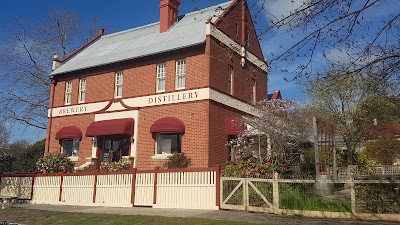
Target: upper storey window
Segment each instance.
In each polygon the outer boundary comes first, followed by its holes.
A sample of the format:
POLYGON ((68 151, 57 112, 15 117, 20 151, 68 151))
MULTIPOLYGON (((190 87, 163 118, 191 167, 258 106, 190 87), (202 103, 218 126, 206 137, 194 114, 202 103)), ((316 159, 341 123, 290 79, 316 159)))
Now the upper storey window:
POLYGON ((185 83, 186 71, 185 60, 179 60, 177 61, 176 62, 176 89, 185 89, 185 83))
POLYGON ((121 72, 117 72, 115 76, 115 95, 114 93, 115 98, 121 98, 122 96, 123 79, 123 73, 121 72))
POLYGON ((254 104, 256 103, 256 81, 255 79, 251 79, 251 83, 252 87, 251 92, 251 103, 254 104))
POLYGON ((79 81, 79 95, 78 99, 79 103, 81 103, 85 102, 86 92, 86 80, 85 78, 81 78, 79 81))
POLYGON ((157 66, 157 76, 156 91, 159 92, 164 92, 165 90, 166 71, 166 64, 160 64, 158 65, 157 66))
POLYGON ((67 105, 71 104, 72 92, 72 81, 68 81, 66 82, 65 97, 65 104, 67 105))
POLYGON ((231 94, 232 96, 233 92, 233 70, 232 66, 228 66, 228 94, 231 94))

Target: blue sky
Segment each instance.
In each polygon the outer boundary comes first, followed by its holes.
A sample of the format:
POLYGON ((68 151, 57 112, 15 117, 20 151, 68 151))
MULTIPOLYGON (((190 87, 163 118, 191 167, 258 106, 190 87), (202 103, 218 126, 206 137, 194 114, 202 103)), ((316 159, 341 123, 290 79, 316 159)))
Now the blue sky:
MULTIPOLYGON (((0 10, 0 26, 4 28, 10 25, 13 18, 22 15, 32 21, 42 21, 50 10, 55 9, 68 9, 77 13, 81 21, 87 23, 94 17, 98 18, 101 26, 106 28, 106 34, 128 29, 139 26, 159 21, 159 0, 140 1, 124 0, 113 1, 97 0, 98 1, 90 0, 81 1, 75 0, 66 0, 62 1, 46 0, 35 1, 21 0, 15 0, 13 1, 4 1, 0 10)), ((17 124, 12 124, 12 133, 10 142, 21 139, 27 139, 33 142, 40 139, 45 138, 45 131, 22 126, 17 124)), ((293 84, 286 84, 280 75, 274 76, 272 70, 270 77, 268 87, 271 94, 275 89, 282 89, 284 97, 298 96, 298 88, 293 84)), ((180 15, 193 11, 196 8, 200 9, 220 3, 226 2, 226 0, 184 0, 180 6, 180 15)), ((5 37, 0 32, 0 40, 5 37)), ((267 47, 267 44, 262 45, 267 47)))
MULTIPOLYGON (((32 21, 42 21, 51 9, 67 9, 76 12, 84 23, 89 23, 94 16, 99 20, 99 24, 106 29, 106 34, 128 29, 147 24, 159 21, 159 0, 136 1, 128 0, 107 1, 105 0, 65 0, 61 1, 47 0, 34 1, 24 0, 15 0, 11 1, 3 1, 0 10, 0 50, 1 48, 1 41, 4 37, 2 29, 10 25, 13 17, 22 15, 32 21)), ((289 83, 284 81, 285 76, 290 78, 290 74, 285 74, 273 68, 269 75, 268 92, 271 93, 276 89, 280 89, 284 98, 288 98, 301 102, 305 102, 306 98, 302 91, 304 88, 294 82, 289 83)), ((279 32, 273 36, 260 40, 264 55, 268 60, 270 52, 277 52, 281 43, 289 44, 294 41, 289 33, 279 32)), ((13 125, 11 142, 20 139, 27 139, 31 141, 39 140, 45 137, 45 131, 13 125)), ((295 8, 300 3, 289 0, 268 0, 266 7, 269 12, 278 16, 285 14, 291 9, 295 8)), ((227 1, 225 0, 183 0, 179 10, 181 15, 192 11, 196 8, 200 9, 227 1)), ((399 9, 397 0, 382 0, 386 3, 376 10, 368 13, 373 15, 378 20, 391 12, 400 10, 399 9)), ((315 64, 314 68, 323 68, 324 62, 317 57, 313 63, 315 64)), ((340 57, 340 52, 336 51, 329 52, 331 57, 336 58, 340 57)), ((249 0, 251 6, 257 0, 249 0)), ((317 56, 321 56, 321 52, 316 52, 317 56)), ((263 15, 266 21, 267 15, 263 15)), ((267 24, 261 24, 258 26, 264 26, 267 24)))

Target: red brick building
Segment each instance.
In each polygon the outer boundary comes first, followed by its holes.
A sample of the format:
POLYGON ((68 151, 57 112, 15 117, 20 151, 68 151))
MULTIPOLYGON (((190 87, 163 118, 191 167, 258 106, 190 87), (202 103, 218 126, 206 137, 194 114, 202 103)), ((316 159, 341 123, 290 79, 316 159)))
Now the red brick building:
POLYGON ((206 167, 225 163, 229 157, 227 139, 238 133, 231 121, 245 114, 252 114, 254 102, 267 98, 267 69, 247 4, 245 0, 235 0, 190 13, 178 18, 178 10, 181 0, 160 0, 160 22, 112 34, 104 35, 104 30, 100 29, 96 38, 63 60, 55 58, 51 75, 52 84, 46 147, 47 152, 63 152, 70 156, 76 166, 82 169, 94 163, 117 161, 123 158, 130 158, 138 169, 153 168, 164 163, 166 158, 173 153, 184 152, 192 161, 191 167, 206 167))

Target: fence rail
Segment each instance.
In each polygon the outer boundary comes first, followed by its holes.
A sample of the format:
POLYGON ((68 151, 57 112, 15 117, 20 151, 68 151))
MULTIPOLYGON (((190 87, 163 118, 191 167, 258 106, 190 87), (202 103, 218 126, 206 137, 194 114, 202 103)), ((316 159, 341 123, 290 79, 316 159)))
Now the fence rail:
POLYGON ((221 177, 221 209, 230 209, 281 214, 310 216, 317 217, 346 218, 355 218, 359 219, 400 221, 400 180, 393 179, 373 180, 345 180, 341 181, 325 180, 279 179, 278 174, 275 174, 273 179, 226 177, 221 177))

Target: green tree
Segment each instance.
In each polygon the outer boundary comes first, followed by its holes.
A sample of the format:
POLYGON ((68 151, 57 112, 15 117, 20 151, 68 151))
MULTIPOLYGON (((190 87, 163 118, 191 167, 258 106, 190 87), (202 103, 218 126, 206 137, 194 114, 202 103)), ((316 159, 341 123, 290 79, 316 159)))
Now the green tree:
POLYGON ((370 98, 377 96, 377 93, 381 93, 384 91, 376 91, 385 89, 380 83, 368 76, 349 76, 347 71, 328 71, 326 74, 324 79, 310 81, 307 86, 308 88, 307 93, 310 98, 310 102, 307 109, 313 114, 320 117, 328 119, 334 123, 337 133, 342 137, 343 141, 347 148, 347 160, 350 165, 353 163, 354 153, 357 147, 361 144, 364 139, 364 128, 366 123, 366 119, 360 107, 360 104, 370 98))
POLYGON ((364 119, 372 124, 375 119, 376 123, 380 125, 383 124, 400 123, 400 98, 395 96, 374 96, 368 98, 360 104, 360 109, 363 115, 364 119))
POLYGON ((397 138, 384 136, 374 140, 367 141, 364 151, 367 157, 372 160, 379 164, 384 165, 393 165, 393 163, 400 159, 400 142, 397 138))
POLYGON ((37 168, 36 163, 40 157, 44 156, 45 144, 45 140, 40 140, 42 141, 38 141, 31 145, 26 148, 24 152, 22 152, 13 164, 13 171, 18 172, 33 172, 37 171, 37 168))

